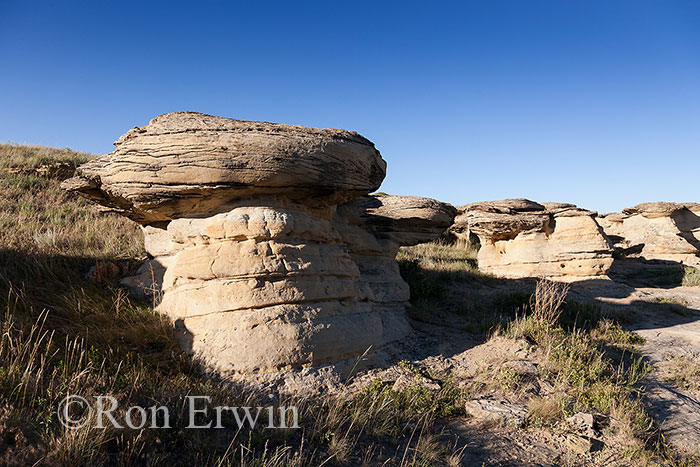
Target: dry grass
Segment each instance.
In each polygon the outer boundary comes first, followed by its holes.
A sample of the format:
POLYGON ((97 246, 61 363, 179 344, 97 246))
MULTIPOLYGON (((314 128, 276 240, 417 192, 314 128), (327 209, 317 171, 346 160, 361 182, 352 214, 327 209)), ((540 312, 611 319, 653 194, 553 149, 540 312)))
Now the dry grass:
POLYGON ((682 389, 687 390, 693 393, 700 394, 700 361, 681 356, 674 356, 668 364, 668 369, 670 373, 667 380, 682 389))
MULTIPOLYGON (((540 354, 539 379, 552 389, 552 395, 545 397, 537 396, 529 400, 528 421, 538 426, 555 425, 564 417, 579 412, 602 414, 610 421, 605 434, 618 445, 617 454, 636 459, 643 465, 695 465, 698 460, 677 454, 658 432, 644 405, 644 379, 651 368, 636 352, 635 347, 644 341, 635 334, 625 330, 609 319, 598 319, 586 327, 562 327, 565 308, 570 305, 564 299, 567 289, 566 285, 540 281, 530 306, 542 309, 530 309, 529 313, 511 322, 504 333, 515 340, 524 338, 532 343, 540 354), (543 294, 538 300, 537 294, 543 294)), ((581 305, 576 305, 577 312, 582 310, 581 305)))
POLYGON ((46 256, 64 256, 119 259, 137 258, 144 255, 140 230, 136 224, 118 215, 101 213, 96 207, 61 190, 57 180, 34 175, 16 175, 0 177, 0 249, 46 256))
POLYGON ((445 275, 445 274, 465 272, 472 274, 480 274, 478 268, 477 255, 477 251, 460 245, 454 245, 438 242, 432 242, 409 247, 402 247, 397 255, 397 259, 401 262, 415 262, 419 263, 421 268, 428 271, 433 271, 445 275))
MULTIPOLYGON (((278 404, 298 406, 302 428, 298 430, 185 430, 184 395, 208 395, 215 405, 243 406, 268 405, 269 398, 206 378, 180 349, 172 325, 154 312, 151 304, 134 300, 106 273, 99 283, 85 279, 89 269, 97 264, 116 264, 122 274, 137 265, 144 255, 139 227, 118 215, 102 213, 89 204, 60 190, 58 180, 33 173, 0 174, 0 402, 0 465, 164 465, 304 466, 309 465, 459 465, 463 451, 442 439, 439 427, 446 418, 463 416, 468 391, 454 375, 425 372, 406 362, 398 366, 440 386, 436 391, 417 385, 395 390, 390 382, 377 380, 355 395, 282 398, 278 404), (173 429, 133 431, 88 427, 73 431, 63 429, 55 416, 58 402, 69 393, 115 396, 122 406, 162 404, 170 409, 173 429)), ((493 280, 478 272, 475 251, 438 243, 402 249, 399 255, 402 272, 411 285, 413 305, 429 315, 435 308, 464 317, 481 332, 503 322, 506 336, 528 340, 543 358, 538 377, 557 389, 557 398, 539 396, 531 398, 528 419, 543 426, 555 425, 562 416, 577 410, 595 410, 620 420, 619 433, 628 430, 627 440, 646 456, 649 420, 639 403, 644 366, 629 352, 639 342, 613 322, 602 320, 588 307, 562 303, 566 293, 556 285, 543 284, 531 295, 516 293, 504 298, 509 310, 532 307, 532 315, 510 322, 513 312, 500 314, 505 305, 473 304, 471 285, 493 280), (570 315, 590 317, 587 326, 565 324, 570 315)), ((79 164, 91 156, 49 148, 0 145, 0 167, 37 167, 57 161, 79 164)), ((499 368, 486 375, 495 381, 492 388, 526 397, 536 384, 507 369, 499 368)), ((223 424, 236 427, 231 419, 223 424)))
POLYGON ((528 424, 536 426, 552 426, 564 419, 565 416, 564 405, 561 400, 553 397, 534 397, 528 401, 528 424))
MULTIPOLYGON (((87 272, 97 264, 116 264, 122 275, 139 263, 144 254, 140 229, 133 222, 113 214, 99 212, 95 207, 61 190, 57 179, 37 174, 0 172, 0 393, 0 464, 5 465, 160 465, 228 465, 259 466, 368 464, 373 465, 453 465, 460 453, 435 441, 435 419, 460 414, 460 392, 446 378, 438 395, 417 387, 394 391, 388 383, 376 382, 354 397, 295 397, 276 401, 281 405, 297 405, 302 423, 300 430, 236 430, 235 420, 225 420, 226 430, 184 430, 188 418, 183 401, 186 394, 211 396, 213 405, 242 406, 270 405, 266 394, 260 395, 206 378, 180 349, 172 325, 154 312, 151 304, 134 300, 106 273, 100 283, 86 279, 87 272), (172 430, 134 430, 98 429, 89 426, 73 431, 64 429, 57 420, 58 401, 72 392, 83 396, 110 395, 118 399, 120 407, 164 405, 170 409, 172 430)), ((0 145, 0 167, 35 167, 61 160, 79 164, 90 156, 62 150, 0 145)))
POLYGON ((564 310, 563 305, 566 299, 569 289, 569 285, 543 279, 537 282, 534 294, 531 299, 530 306, 534 319, 544 326, 553 326, 556 324, 564 310))
POLYGON ((682 282, 682 286, 700 286, 700 269, 691 267, 684 267, 684 272, 682 282))
POLYGON ((77 165, 87 161, 94 157, 93 155, 73 151, 69 149, 60 149, 51 147, 34 145, 0 144, 0 169, 9 168, 37 168, 41 166, 57 162, 66 162, 77 165))
POLYGON ((606 320, 601 320, 591 329, 574 328, 568 331, 559 325, 558 320, 562 314, 568 285, 542 280, 537 285, 529 315, 518 318, 509 324, 505 334, 513 338, 526 338, 540 349, 544 356, 542 372, 557 391, 568 395, 567 405, 571 411, 595 410, 608 415, 614 406, 625 406, 637 426, 640 436, 648 427, 650 421, 640 404, 638 384, 650 369, 634 352, 630 345, 640 343, 633 334, 606 320), (618 347, 621 353, 613 352, 618 347))

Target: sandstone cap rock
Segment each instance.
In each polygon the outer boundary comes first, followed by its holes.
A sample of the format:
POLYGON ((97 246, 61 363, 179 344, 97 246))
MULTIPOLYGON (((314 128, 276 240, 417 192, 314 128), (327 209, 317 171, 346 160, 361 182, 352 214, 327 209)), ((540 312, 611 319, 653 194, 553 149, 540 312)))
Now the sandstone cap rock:
POLYGON ((626 215, 632 215, 639 214, 645 217, 649 218, 668 217, 679 211, 690 209, 693 203, 654 202, 649 202, 647 203, 642 203, 630 208, 623 209, 622 213, 626 215))
POLYGON ((144 224, 170 220, 179 217, 212 214, 222 204, 245 196, 282 195, 296 199, 313 199, 316 205, 329 205, 341 203, 376 190, 385 176, 386 164, 372 143, 355 132, 333 129, 320 129, 291 125, 230 119, 193 112, 179 112, 160 115, 144 127, 132 129, 115 142, 116 149, 111 153, 78 167, 79 177, 64 182, 65 189, 79 192, 101 204, 118 209, 125 215, 144 224))
POLYGON ((369 196, 365 196, 339 207, 339 212, 347 218, 358 218, 355 223, 363 223, 363 228, 379 238, 388 238, 403 246, 408 246, 431 241, 438 237, 451 226, 458 211, 452 205, 429 198, 375 194, 369 196))
POLYGON ((473 203, 464 206, 459 209, 462 211, 478 211, 502 213, 527 212, 530 211, 545 211, 545 206, 536 202, 523 198, 516 198, 514 199, 507 199, 495 201, 489 201, 473 203))
POLYGON ((457 216, 451 230, 457 237, 466 240, 469 235, 477 235, 480 245, 478 256, 479 269, 504 277, 579 277, 604 275, 609 269, 613 261, 611 248, 595 219, 596 212, 583 209, 569 203, 538 203, 525 199, 507 199, 507 200, 473 203, 460 208, 461 215, 457 216))
POLYGON ((570 203, 556 202, 543 202, 542 205, 547 210, 551 211, 570 208, 576 208, 578 207, 574 204, 570 203))
POLYGON ((681 265, 700 267, 700 218, 696 203, 649 202, 625 209, 620 213, 613 213, 599 217, 599 222, 606 234, 613 242, 615 248, 623 253, 626 260, 637 261, 657 261, 669 267, 681 265))

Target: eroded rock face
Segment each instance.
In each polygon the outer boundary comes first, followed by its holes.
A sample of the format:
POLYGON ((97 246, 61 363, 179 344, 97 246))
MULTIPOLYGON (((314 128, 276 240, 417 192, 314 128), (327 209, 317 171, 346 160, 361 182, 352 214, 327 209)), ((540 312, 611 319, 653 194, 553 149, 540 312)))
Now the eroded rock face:
POLYGON ((461 207, 451 230, 457 237, 467 240, 470 234, 477 235, 480 243, 478 258, 480 270, 503 277, 533 277, 578 278, 605 275, 613 263, 612 250, 595 218, 597 214, 566 203, 547 203, 541 204, 525 199, 510 199, 501 201, 475 203, 461 207))
POLYGON ((143 127, 132 129, 115 142, 116 151, 80 166, 80 177, 67 183, 68 187, 103 205, 121 210, 123 214, 141 223, 151 223, 189 216, 207 215, 229 200, 245 196, 280 195, 295 199, 316 199, 315 205, 331 206, 376 190, 385 176, 386 164, 372 143, 356 133, 343 130, 310 128, 299 126, 237 120, 190 112, 162 114, 143 127))
POLYGON ((607 214, 599 217, 598 221, 615 246, 627 257, 656 261, 664 261, 696 267, 700 267, 700 206, 696 203, 673 203, 658 202, 654 203, 644 203, 624 210, 620 213, 607 214))
POLYGON ((144 225, 145 247, 152 258, 141 267, 138 276, 125 279, 124 284, 158 301, 157 309, 175 321, 183 346, 221 374, 230 375, 278 371, 340 361, 409 335, 410 329, 404 312, 410 294, 406 283, 401 279, 395 257, 400 246, 429 241, 439 236, 451 223, 457 211, 451 206, 424 198, 364 195, 380 186, 386 165, 372 144, 357 133, 232 120, 191 113, 179 113, 160 116, 144 128, 131 130, 116 143, 117 150, 78 169, 81 177, 66 182, 65 186, 109 207, 115 208, 144 225))

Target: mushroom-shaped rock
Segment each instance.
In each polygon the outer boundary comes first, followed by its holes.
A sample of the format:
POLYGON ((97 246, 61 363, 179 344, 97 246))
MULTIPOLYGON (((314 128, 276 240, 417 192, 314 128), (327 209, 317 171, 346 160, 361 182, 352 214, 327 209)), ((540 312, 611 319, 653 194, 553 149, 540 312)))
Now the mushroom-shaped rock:
POLYGON ((455 211, 451 206, 424 198, 381 196, 365 196, 380 185, 386 165, 372 143, 353 132, 234 120, 192 113, 177 113, 157 117, 148 126, 130 131, 117 142, 117 151, 81 166, 79 179, 65 183, 68 187, 102 204, 117 209, 143 225, 146 249, 151 257, 134 277, 124 278, 124 285, 159 299, 158 310, 174 320, 183 346, 221 376, 280 371, 337 362, 406 336, 411 331, 404 311, 410 294, 406 283, 400 277, 395 256, 400 245, 435 239, 451 224, 455 211))
POLYGON ((620 213, 607 214, 599 217, 598 221, 617 249, 627 258, 666 262, 696 267, 700 267, 700 210, 697 203, 681 203, 656 202, 640 204, 624 210, 620 213))
POLYGON ((334 225, 346 244, 351 258, 360 270, 359 287, 359 299, 372 301, 385 307, 395 308, 397 304, 405 304, 410 297, 408 285, 401 278, 395 257, 400 247, 428 242, 441 236, 452 223, 456 214, 456 209, 450 205, 427 198, 400 196, 375 195, 362 197, 352 202, 339 206, 334 219, 334 225))
POLYGON ((438 237, 451 226, 457 213, 456 209, 452 206, 429 198, 406 196, 374 195, 362 197, 341 207, 340 212, 348 218, 360 217, 365 229, 369 231, 379 238, 384 237, 393 241, 402 246, 409 246, 427 242, 438 237))
POLYGON ((372 143, 355 132, 332 129, 318 129, 299 126, 237 120, 190 112, 162 114, 146 126, 132 129, 115 142, 116 149, 112 153, 79 166, 79 180, 66 181, 65 187, 79 192, 101 204, 122 210, 124 214, 139 222, 151 223, 187 216, 207 215, 228 201, 245 196, 280 195, 293 199, 315 198, 316 205, 333 205, 376 190, 385 176, 386 164, 372 143))
POLYGON ((527 199, 521 198, 516 198, 514 199, 507 199, 496 201, 490 201, 473 203, 464 207, 465 209, 474 210, 485 212, 506 213, 506 214, 533 211, 541 211, 545 209, 543 205, 527 199))
POLYGON ((524 199, 509 199, 509 200, 475 203, 461 207, 451 230, 459 238, 467 239, 471 233, 479 238, 480 247, 478 255, 479 267, 486 272, 505 277, 537 277, 576 278, 605 275, 613 262, 611 248, 595 218, 597 213, 578 208, 574 205, 565 203, 538 203, 524 199))

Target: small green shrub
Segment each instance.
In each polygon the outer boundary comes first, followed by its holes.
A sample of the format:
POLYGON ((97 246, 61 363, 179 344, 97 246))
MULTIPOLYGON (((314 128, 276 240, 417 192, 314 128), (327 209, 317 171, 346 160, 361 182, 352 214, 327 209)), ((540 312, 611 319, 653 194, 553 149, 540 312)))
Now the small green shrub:
POLYGON ((682 286, 700 286, 700 269, 692 267, 684 267, 684 272, 682 282, 682 286))

